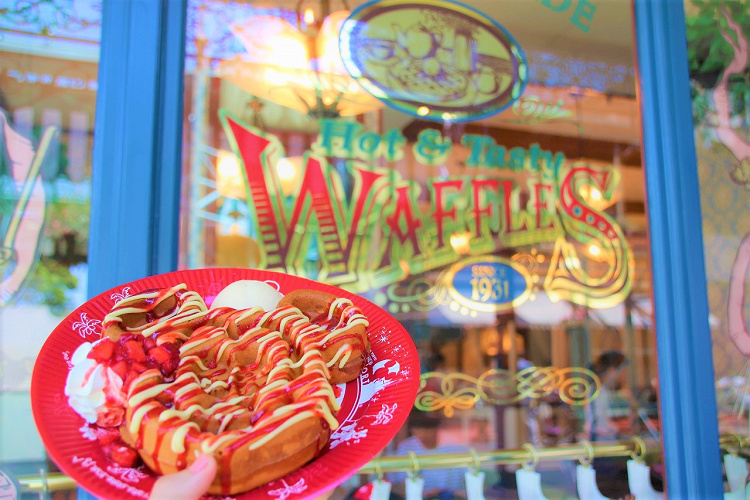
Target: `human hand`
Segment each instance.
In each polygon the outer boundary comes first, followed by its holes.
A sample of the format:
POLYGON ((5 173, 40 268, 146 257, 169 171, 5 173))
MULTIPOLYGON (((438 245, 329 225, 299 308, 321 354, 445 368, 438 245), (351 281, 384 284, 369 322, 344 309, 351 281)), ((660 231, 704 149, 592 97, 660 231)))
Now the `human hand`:
POLYGON ((180 472, 159 477, 155 483, 150 495, 149 500, 198 500, 206 493, 217 472, 217 464, 212 455, 203 454, 198 457, 188 468, 180 472))
MULTIPOLYGON (((207 491, 217 472, 217 464, 212 455, 202 454, 188 468, 180 472, 159 477, 156 481, 148 500, 199 500, 207 491)), ((333 491, 328 491, 314 500, 327 500, 333 491)))

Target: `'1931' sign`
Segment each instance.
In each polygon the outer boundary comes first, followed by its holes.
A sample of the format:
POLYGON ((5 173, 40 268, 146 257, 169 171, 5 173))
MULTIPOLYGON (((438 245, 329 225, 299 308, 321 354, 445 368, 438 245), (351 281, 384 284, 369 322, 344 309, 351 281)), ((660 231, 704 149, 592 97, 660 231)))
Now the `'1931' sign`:
POLYGON ((507 310, 524 302, 530 293, 530 278, 526 269, 518 264, 503 258, 490 256, 468 259, 454 264, 444 276, 444 282, 440 285, 461 305, 477 311, 490 312, 499 312, 507 310))

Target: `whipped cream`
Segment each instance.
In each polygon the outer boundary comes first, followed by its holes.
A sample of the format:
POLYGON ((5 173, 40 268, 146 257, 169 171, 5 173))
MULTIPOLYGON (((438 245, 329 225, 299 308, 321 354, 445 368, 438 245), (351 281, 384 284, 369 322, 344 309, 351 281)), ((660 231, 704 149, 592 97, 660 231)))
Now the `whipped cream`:
POLYGON ((110 427, 119 425, 122 421, 126 397, 123 390, 123 380, 112 369, 107 366, 87 357, 95 343, 84 343, 78 347, 70 360, 73 366, 68 375, 64 391, 69 399, 69 405, 90 424, 95 422, 101 426, 110 427))
POLYGON ((219 307, 230 307, 236 309, 248 309, 254 307, 259 307, 265 311, 271 311, 275 309, 278 303, 284 296, 272 286, 265 282, 253 280, 238 280, 224 287, 214 299, 211 305, 211 309, 215 309, 219 307))

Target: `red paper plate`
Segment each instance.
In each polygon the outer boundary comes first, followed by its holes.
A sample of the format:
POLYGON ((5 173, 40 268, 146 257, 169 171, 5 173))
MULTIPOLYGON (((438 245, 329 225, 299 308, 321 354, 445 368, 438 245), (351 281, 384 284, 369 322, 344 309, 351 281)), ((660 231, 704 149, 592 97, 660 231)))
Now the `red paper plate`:
POLYGON ((405 421, 415 400, 419 382, 419 360, 412 338, 395 319, 376 305, 360 297, 334 287, 295 276, 261 270, 216 268, 180 271, 149 277, 114 288, 95 297, 77 309, 59 324, 42 347, 33 371, 31 390, 33 415, 48 453, 58 466, 90 493, 105 498, 147 498, 156 476, 147 467, 123 468, 107 459, 97 445, 96 428, 88 425, 68 404, 64 386, 70 367, 70 357, 79 345, 99 339, 102 321, 116 301, 145 289, 168 287, 185 282, 188 288, 201 294, 208 305, 222 288, 235 280, 248 279, 266 281, 285 293, 302 288, 321 290, 351 299, 369 319, 368 335, 373 349, 358 379, 340 387, 341 409, 338 414, 339 428, 332 433, 328 448, 320 457, 293 473, 237 497, 243 499, 269 498, 283 500, 312 497, 333 488, 354 473, 386 446, 405 421))

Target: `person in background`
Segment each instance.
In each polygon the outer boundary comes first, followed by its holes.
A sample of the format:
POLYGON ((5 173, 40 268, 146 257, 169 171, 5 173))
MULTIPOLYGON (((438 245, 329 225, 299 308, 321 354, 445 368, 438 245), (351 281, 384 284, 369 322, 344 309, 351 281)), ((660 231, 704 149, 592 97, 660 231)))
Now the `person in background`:
MULTIPOLYGON (((418 457, 433 454, 467 452, 468 448, 464 446, 450 445, 441 445, 439 441, 439 430, 441 419, 439 412, 425 412, 413 409, 407 421, 408 437, 396 446, 396 455, 404 456, 413 451, 418 457)), ((465 496, 464 469, 436 469, 432 470, 423 470, 418 473, 424 480, 424 491, 423 498, 446 500, 460 496, 465 496)), ((387 479, 393 483, 394 490, 403 490, 407 473, 395 473, 389 475, 387 479)))
MULTIPOLYGON (((612 417, 612 403, 615 392, 621 389, 623 385, 622 381, 628 361, 621 351, 604 351, 590 369, 599 377, 601 383, 598 395, 585 409, 586 436, 591 441, 612 441, 618 439, 618 432, 612 417)), ((592 464, 597 473, 597 482, 601 493, 610 498, 625 498, 629 493, 626 459, 612 458, 596 458, 592 464)))
POLYGON ((591 368, 594 373, 598 376, 601 383, 598 396, 585 408, 585 415, 586 433, 590 441, 612 440, 617 439, 617 429, 612 420, 611 407, 614 393, 622 388, 621 378, 627 365, 627 360, 621 351, 605 351, 599 357, 591 368))

